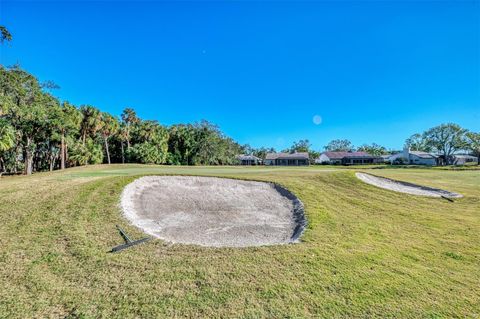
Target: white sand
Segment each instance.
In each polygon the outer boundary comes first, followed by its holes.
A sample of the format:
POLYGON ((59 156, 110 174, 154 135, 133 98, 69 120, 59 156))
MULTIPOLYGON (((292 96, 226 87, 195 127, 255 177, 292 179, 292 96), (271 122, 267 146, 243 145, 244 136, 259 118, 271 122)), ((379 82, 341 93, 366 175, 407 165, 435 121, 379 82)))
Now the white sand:
POLYGON ((297 241, 305 225, 302 203, 287 191, 271 183, 267 183, 220 178, 184 176, 146 176, 138 179, 125 187, 121 199, 121 206, 125 215, 133 224, 149 234, 170 242, 220 247, 242 247, 292 243, 297 241))
POLYGON ((364 173, 356 172, 357 179, 358 178, 366 183, 382 188, 398 192, 411 194, 415 195, 435 197, 440 197, 455 198, 464 197, 460 194, 456 193, 434 188, 413 184, 376 176, 364 173))

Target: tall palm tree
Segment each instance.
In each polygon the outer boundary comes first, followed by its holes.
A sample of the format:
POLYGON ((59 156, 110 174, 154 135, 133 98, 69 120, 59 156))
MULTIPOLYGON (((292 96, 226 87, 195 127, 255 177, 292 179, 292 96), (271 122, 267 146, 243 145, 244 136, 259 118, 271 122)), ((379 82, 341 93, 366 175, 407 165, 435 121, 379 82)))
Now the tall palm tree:
POLYGON ((124 125, 125 134, 125 138, 127 143, 127 149, 131 148, 130 147, 130 139, 132 128, 132 127, 140 122, 140 120, 137 116, 135 111, 131 108, 126 107, 123 112, 121 116, 122 122, 124 125))
POLYGON ((129 131, 127 125, 123 122, 122 122, 119 127, 118 134, 120 140, 122 159, 122 164, 126 163, 125 162, 125 157, 124 142, 127 142, 127 146, 128 148, 129 138, 129 131))
POLYGON ((119 128, 119 123, 116 118, 115 118, 111 115, 107 113, 102 113, 101 116, 101 124, 100 131, 104 140, 105 146, 105 152, 106 150, 108 164, 112 164, 111 163, 108 140, 111 136, 117 133, 119 128))

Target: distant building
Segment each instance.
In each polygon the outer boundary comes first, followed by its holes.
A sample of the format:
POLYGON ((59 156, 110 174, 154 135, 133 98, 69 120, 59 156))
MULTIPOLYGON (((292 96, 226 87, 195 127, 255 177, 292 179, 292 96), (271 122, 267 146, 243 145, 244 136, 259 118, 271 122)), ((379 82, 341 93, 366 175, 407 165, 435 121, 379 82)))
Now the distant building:
POLYGON ((309 154, 306 152, 299 152, 297 153, 267 153, 264 162, 265 165, 288 166, 302 166, 309 165, 309 154))
POLYGON ((318 164, 351 165, 368 164, 372 164, 383 163, 384 159, 380 156, 376 156, 369 154, 365 152, 325 152, 320 155, 320 157, 314 161, 318 164))
POLYGON ((392 155, 393 154, 388 154, 384 155, 381 155, 382 158, 384 163, 390 163, 390 159, 392 155))
POLYGON ((443 155, 439 155, 437 159, 437 165, 454 165, 458 166, 467 165, 477 165, 478 163, 478 157, 466 154, 454 154, 447 157, 448 161, 445 160, 445 156, 443 155))
POLYGON ((243 155, 243 154, 237 156, 237 160, 238 160, 240 165, 260 165, 262 162, 263 161, 259 158, 255 156, 251 155, 243 155))
POLYGON ((455 165, 465 165, 470 164, 475 165, 473 164, 478 164, 479 158, 471 155, 458 154, 452 156, 452 164, 455 165))
POLYGON ((417 151, 411 151, 408 149, 404 149, 403 152, 398 153, 391 156, 390 159, 391 164, 398 164, 421 165, 425 165, 434 166, 438 164, 438 157, 434 155, 427 152, 417 151))

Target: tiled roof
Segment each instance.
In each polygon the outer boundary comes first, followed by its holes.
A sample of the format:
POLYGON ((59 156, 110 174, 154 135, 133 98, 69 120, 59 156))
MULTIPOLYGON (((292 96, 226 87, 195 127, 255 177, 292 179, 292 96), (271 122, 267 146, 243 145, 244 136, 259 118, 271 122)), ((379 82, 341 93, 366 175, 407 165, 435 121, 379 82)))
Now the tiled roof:
POLYGON ((419 157, 421 158, 428 159, 436 158, 436 156, 432 155, 432 154, 420 151, 410 151, 409 153, 419 157))
POLYGON ((309 154, 306 152, 300 152, 296 153, 268 153, 267 152, 265 160, 286 159, 309 159, 309 154))

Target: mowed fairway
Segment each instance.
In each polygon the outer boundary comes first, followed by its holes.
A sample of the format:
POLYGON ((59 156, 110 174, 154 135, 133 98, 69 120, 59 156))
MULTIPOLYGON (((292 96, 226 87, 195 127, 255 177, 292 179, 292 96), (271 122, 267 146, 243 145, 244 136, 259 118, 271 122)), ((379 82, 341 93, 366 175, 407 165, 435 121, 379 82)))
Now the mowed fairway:
POLYGON ((453 202, 442 199, 421 197, 393 192, 365 184, 356 178, 353 170, 328 167, 292 168, 168 167, 132 165, 107 165, 71 169, 22 177, 4 177, 0 179, 0 317, 18 318, 39 317, 105 318, 206 317, 282 318, 287 317, 426 317, 480 317, 480 171, 458 171, 418 169, 360 169, 371 173, 458 192, 466 196, 453 202), (183 245, 171 245, 156 239, 114 255, 106 252, 123 241, 114 227, 118 223, 135 239, 145 236, 122 217, 118 204, 122 188, 137 177, 150 174, 178 174, 219 176, 277 182, 295 193, 304 203, 309 224, 300 244, 251 248, 211 248, 183 245))

